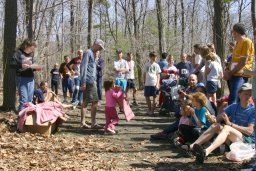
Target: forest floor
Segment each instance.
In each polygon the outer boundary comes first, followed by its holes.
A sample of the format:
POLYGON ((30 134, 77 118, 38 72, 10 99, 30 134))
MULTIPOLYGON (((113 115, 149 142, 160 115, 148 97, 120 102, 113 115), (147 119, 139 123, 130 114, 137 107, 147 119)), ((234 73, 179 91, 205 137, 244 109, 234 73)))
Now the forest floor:
MULTIPOLYGON (((174 117, 153 117, 145 116, 146 106, 142 92, 139 92, 138 102, 140 106, 132 107, 136 117, 129 122, 125 121, 123 114, 120 114, 120 122, 117 128, 119 134, 113 135, 105 135, 103 130, 83 129, 80 128, 80 109, 70 110, 65 111, 71 118, 62 125, 57 133, 49 137, 27 133, 16 133, 15 128, 16 116, 12 113, 0 113, 0 170, 86 170, 90 171, 103 170, 131 171, 144 170, 157 170, 155 171, 175 170, 239 170, 244 167, 244 164, 231 162, 226 159, 224 155, 214 154, 208 157, 204 164, 200 165, 195 163, 195 157, 185 158, 179 149, 175 148, 168 140, 162 141, 158 140, 150 141, 150 135, 159 132, 169 124, 174 121, 174 117)), ((98 108, 97 116, 99 124, 104 124, 104 104, 98 108)), ((90 120, 88 111, 87 116, 88 121, 90 120)))

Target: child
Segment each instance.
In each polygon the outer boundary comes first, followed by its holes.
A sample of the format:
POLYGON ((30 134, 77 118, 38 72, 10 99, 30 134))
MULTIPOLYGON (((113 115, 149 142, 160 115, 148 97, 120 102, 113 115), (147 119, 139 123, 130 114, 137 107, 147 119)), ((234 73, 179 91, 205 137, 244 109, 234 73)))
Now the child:
POLYGON ((112 80, 107 80, 109 81, 104 81, 104 85, 106 102, 105 107, 105 118, 106 116, 105 133, 108 134, 114 134, 116 133, 115 129, 115 125, 118 123, 119 119, 116 109, 117 100, 116 99, 120 97, 123 93, 122 89, 121 88, 117 91, 114 90, 114 81, 112 80))
POLYGON ((183 136, 186 143, 187 142, 193 142, 199 137, 201 129, 205 130, 206 129, 210 126, 210 124, 207 120, 206 116, 206 112, 208 112, 207 107, 206 109, 207 104, 207 100, 206 96, 203 93, 197 92, 191 95, 192 105, 195 108, 189 107, 188 107, 191 114, 191 125, 182 125, 184 124, 179 125, 179 130, 183 136))
POLYGON ((206 83, 207 95, 210 100, 216 105, 216 94, 218 87, 218 83, 221 78, 222 80, 223 74, 222 66, 217 62, 215 57, 213 53, 209 53, 211 54, 206 55, 206 61, 207 61, 205 65, 205 74, 207 82, 206 83))
POLYGON ((155 52, 150 52, 149 57, 149 62, 145 64, 144 73, 144 84, 145 82, 144 94, 147 103, 148 109, 146 114, 152 116, 154 116, 154 112, 156 104, 156 100, 157 92, 159 88, 160 82, 160 75, 161 71, 160 67, 156 62, 156 60, 157 56, 155 52), (151 103, 150 97, 153 96, 153 102, 151 103))
MULTIPOLYGON (((182 125, 189 125, 193 124, 191 122, 190 115, 191 117, 191 109, 190 111, 191 104, 191 100, 188 99, 183 101, 182 100, 181 105, 180 115, 181 115, 179 122, 179 126, 182 125)), ((180 134, 178 130, 176 133, 176 137, 177 136, 173 141, 174 141, 174 145, 177 146, 181 146, 179 145, 184 144, 184 137, 183 139, 181 132, 180 134)))

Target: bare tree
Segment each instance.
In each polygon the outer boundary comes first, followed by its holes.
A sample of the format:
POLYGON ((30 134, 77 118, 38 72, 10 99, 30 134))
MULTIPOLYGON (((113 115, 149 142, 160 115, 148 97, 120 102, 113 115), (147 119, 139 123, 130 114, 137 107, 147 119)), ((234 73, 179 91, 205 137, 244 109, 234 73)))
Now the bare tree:
POLYGON ((92 21, 93 13, 93 0, 88 0, 88 30, 87 43, 87 47, 90 48, 92 44, 92 35, 93 35, 92 31, 93 19, 92 21))
POLYGON ((15 76, 15 70, 10 68, 10 60, 13 55, 16 45, 16 37, 17 17, 17 0, 6 0, 5 5, 5 16, 4 35, 4 39, 3 60, 3 70, 4 74, 3 87, 4 91, 3 92, 3 106, 2 106, 4 110, 15 110, 16 95, 15 76))
POLYGON ((156 0, 157 17, 158 21, 157 19, 158 23, 158 31, 159 47, 159 53, 162 54, 163 52, 164 50, 165 52, 164 41, 164 26, 162 7, 161 0, 156 0))
POLYGON ((26 7, 26 25, 27 35, 29 39, 33 39, 33 27, 32 29, 33 25, 32 27, 33 13, 33 0, 27 0, 25 1, 26 7))

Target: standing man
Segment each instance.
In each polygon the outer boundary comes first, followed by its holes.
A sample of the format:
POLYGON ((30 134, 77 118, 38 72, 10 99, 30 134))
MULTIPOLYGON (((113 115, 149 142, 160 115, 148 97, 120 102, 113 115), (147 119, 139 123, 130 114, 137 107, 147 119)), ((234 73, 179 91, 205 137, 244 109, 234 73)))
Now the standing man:
POLYGON ((127 81, 127 85, 126 94, 128 99, 128 93, 129 89, 133 89, 133 104, 131 104, 136 106, 139 104, 136 101, 136 91, 137 91, 135 83, 134 69, 135 65, 134 61, 132 60, 133 56, 132 53, 128 52, 130 53, 127 53, 127 60, 128 66, 129 68, 127 73, 126 74, 127 81))
POLYGON ((80 91, 80 67, 83 57, 83 52, 82 50, 78 50, 77 55, 78 53, 78 56, 72 59, 67 65, 67 67, 71 72, 73 76, 75 86, 74 87, 74 91, 71 103, 72 103, 73 106, 77 106, 79 103, 82 104, 83 99, 83 93, 84 92, 80 91))
POLYGON ((122 90, 125 91, 126 91, 127 84, 127 80, 125 78, 126 74, 129 70, 129 67, 127 61, 123 59, 123 56, 122 49, 117 49, 116 54, 117 52, 117 59, 118 60, 114 61, 115 80, 116 80, 115 85, 122 87, 122 90))
POLYGON ((71 58, 67 55, 65 56, 64 57, 64 61, 60 66, 59 71, 61 75, 62 82, 62 86, 64 99, 63 103, 67 103, 68 102, 67 99, 67 90, 69 90, 70 98, 72 98, 73 92, 73 81, 71 77, 71 74, 69 70, 66 65, 69 63, 70 59, 71 58))
POLYGON ((100 105, 100 101, 102 100, 102 88, 103 80, 102 82, 103 78, 102 80, 103 75, 104 61, 101 56, 100 53, 100 51, 96 51, 95 56, 96 56, 97 70, 97 90, 99 101, 98 105, 99 103, 100 105))
POLYGON ((103 127, 97 124, 96 121, 96 114, 98 99, 97 89, 96 82, 96 72, 97 68, 96 61, 95 52, 99 51, 103 49, 104 49, 104 43, 101 39, 97 39, 94 43, 91 48, 86 51, 83 55, 82 64, 81 62, 80 68, 81 86, 81 90, 84 92, 83 97, 83 101, 81 111, 81 122, 80 126, 83 128, 90 128, 88 127, 90 126, 85 123, 85 114, 88 103, 92 103, 91 108, 91 128, 98 129, 103 128, 103 127))
POLYGON ((233 51, 229 69, 230 70, 225 72, 225 76, 230 83, 230 91, 228 103, 229 105, 233 103, 237 102, 238 96, 238 91, 241 86, 248 81, 249 76, 244 74, 244 69, 246 69, 251 70, 252 68, 254 52, 254 45, 252 41, 246 36, 246 30, 244 25, 240 23, 236 23, 233 27, 232 33, 235 40, 236 40, 236 44, 233 51))
POLYGON ((186 53, 182 53, 180 56, 181 63, 180 61, 176 66, 177 70, 178 69, 180 79, 179 84, 183 86, 186 87, 188 86, 188 78, 190 74, 191 73, 193 68, 191 62, 187 61, 187 55, 186 53))

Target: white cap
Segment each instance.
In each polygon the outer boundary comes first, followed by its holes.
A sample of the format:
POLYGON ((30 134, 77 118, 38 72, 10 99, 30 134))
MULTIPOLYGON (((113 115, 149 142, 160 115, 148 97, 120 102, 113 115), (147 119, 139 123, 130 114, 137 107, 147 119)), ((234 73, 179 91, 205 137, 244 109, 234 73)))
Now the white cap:
POLYGON ((104 51, 104 42, 100 39, 96 39, 94 43, 94 44, 98 44, 97 45, 101 46, 101 47, 104 51))

